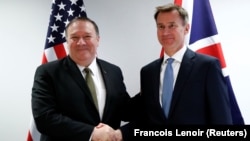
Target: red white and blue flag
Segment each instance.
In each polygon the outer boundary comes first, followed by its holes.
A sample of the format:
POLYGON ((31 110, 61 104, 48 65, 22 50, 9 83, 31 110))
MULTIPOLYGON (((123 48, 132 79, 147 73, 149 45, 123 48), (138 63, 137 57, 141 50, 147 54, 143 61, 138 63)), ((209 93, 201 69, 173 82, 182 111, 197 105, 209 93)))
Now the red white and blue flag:
MULTIPOLYGON (((77 17, 81 16, 85 17, 87 16, 84 3, 83 0, 53 0, 51 10, 50 17, 45 44, 45 46, 42 58, 42 64, 59 59, 65 57, 68 53, 65 36, 65 28, 68 23, 75 17, 77 17)), ((40 134, 37 129, 34 121, 32 117, 29 131, 28 132, 27 141, 40 141, 40 134)))
MULTIPOLYGON (((229 76, 227 72, 226 64, 223 53, 220 41, 218 35, 217 27, 216 26, 209 0, 174 0, 174 3, 181 6, 187 10, 189 14, 190 31, 189 34, 186 39, 186 43, 189 47, 191 49, 194 51, 201 53, 207 54, 218 58, 220 61, 222 67, 222 71, 227 83, 228 88, 231 107, 232 118, 235 125, 242 125, 244 124, 244 120, 243 118, 236 99, 234 93, 229 76)), ((163 54, 163 49, 161 52, 161 57, 163 54)))

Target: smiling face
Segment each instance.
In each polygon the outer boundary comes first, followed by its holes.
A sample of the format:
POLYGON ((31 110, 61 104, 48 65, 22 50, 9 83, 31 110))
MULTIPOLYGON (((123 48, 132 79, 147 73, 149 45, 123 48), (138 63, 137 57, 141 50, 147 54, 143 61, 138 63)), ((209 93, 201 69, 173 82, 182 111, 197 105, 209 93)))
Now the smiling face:
POLYGON ((185 38, 185 35, 188 33, 189 29, 189 24, 184 24, 184 22, 180 16, 177 10, 171 10, 173 11, 164 12, 160 12, 157 17, 156 19, 157 29, 157 33, 158 39, 160 43, 164 49, 166 54, 167 54, 170 56, 171 56, 176 52, 183 47, 185 38))
POLYGON ((66 36, 67 44, 68 42, 69 55, 76 63, 82 66, 88 66, 93 61, 96 56, 97 52, 97 48, 99 45, 99 36, 96 31, 94 25, 90 22, 86 20, 77 20, 76 22, 75 20, 72 24, 71 23, 67 29, 66 36))

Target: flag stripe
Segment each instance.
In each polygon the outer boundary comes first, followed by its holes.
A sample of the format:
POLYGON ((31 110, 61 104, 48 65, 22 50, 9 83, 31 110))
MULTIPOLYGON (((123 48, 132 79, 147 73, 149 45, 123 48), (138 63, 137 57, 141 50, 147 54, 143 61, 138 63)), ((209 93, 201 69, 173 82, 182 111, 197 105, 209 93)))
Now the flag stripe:
POLYGON ((44 50, 44 52, 46 59, 48 62, 52 61, 57 60, 57 57, 54 47, 50 47, 52 48, 48 48, 44 50))
POLYGON ((202 48, 196 51, 197 52, 210 55, 215 57, 218 58, 222 58, 218 61, 220 61, 222 69, 223 68, 227 67, 226 66, 225 60, 223 59, 224 57, 222 52, 221 45, 220 43, 216 43, 218 44, 214 44, 209 46, 205 46, 202 48))
POLYGON ((44 64, 48 62, 47 58, 46 57, 45 52, 43 52, 42 59, 42 64, 44 64))
POLYGON ((33 141, 30 131, 28 131, 27 141, 33 141))
POLYGON ((59 45, 55 45, 54 49, 57 57, 59 59, 65 57, 67 55, 65 49, 64 50, 64 45, 62 44, 57 44, 59 45))
POLYGON ((211 45, 220 43, 218 37, 218 35, 213 35, 215 36, 212 36, 201 39, 198 40, 192 44, 189 44, 190 49, 193 49, 191 50, 196 51, 206 46, 211 46, 211 45))
POLYGON ((182 6, 182 0, 175 0, 174 3, 180 6, 182 6))

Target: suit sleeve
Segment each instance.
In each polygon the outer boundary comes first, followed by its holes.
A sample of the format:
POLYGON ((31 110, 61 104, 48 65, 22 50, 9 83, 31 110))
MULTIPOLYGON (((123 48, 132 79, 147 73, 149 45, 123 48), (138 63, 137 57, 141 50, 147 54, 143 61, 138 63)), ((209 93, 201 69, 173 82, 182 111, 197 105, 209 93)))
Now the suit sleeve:
POLYGON ((35 73, 35 75, 32 90, 32 100, 31 98, 33 116, 37 127, 38 131, 49 136, 53 136, 57 138, 61 138, 68 137, 72 139, 73 140, 77 138, 81 138, 83 140, 89 140, 90 137, 94 127, 91 125, 80 122, 63 115, 60 111, 60 109, 56 102, 56 99, 55 90, 52 77, 44 67, 38 67, 35 73))
POLYGON ((209 117, 211 124, 232 124, 231 112, 230 108, 230 104, 228 90, 226 84, 225 79, 222 73, 221 67, 218 60, 217 60, 213 62, 212 62, 208 72, 207 79, 207 97, 209 116, 211 117, 209 117))

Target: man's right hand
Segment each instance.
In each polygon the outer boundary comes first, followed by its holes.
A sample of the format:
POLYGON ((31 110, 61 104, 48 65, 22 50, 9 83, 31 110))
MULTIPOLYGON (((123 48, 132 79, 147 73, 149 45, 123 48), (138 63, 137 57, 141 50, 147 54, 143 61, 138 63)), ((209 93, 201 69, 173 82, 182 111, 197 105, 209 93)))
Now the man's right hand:
POLYGON ((115 130, 113 128, 106 124, 102 123, 98 124, 94 129, 93 134, 92 132, 92 137, 91 141, 115 141, 115 136, 114 138, 115 134, 114 136, 115 130))

